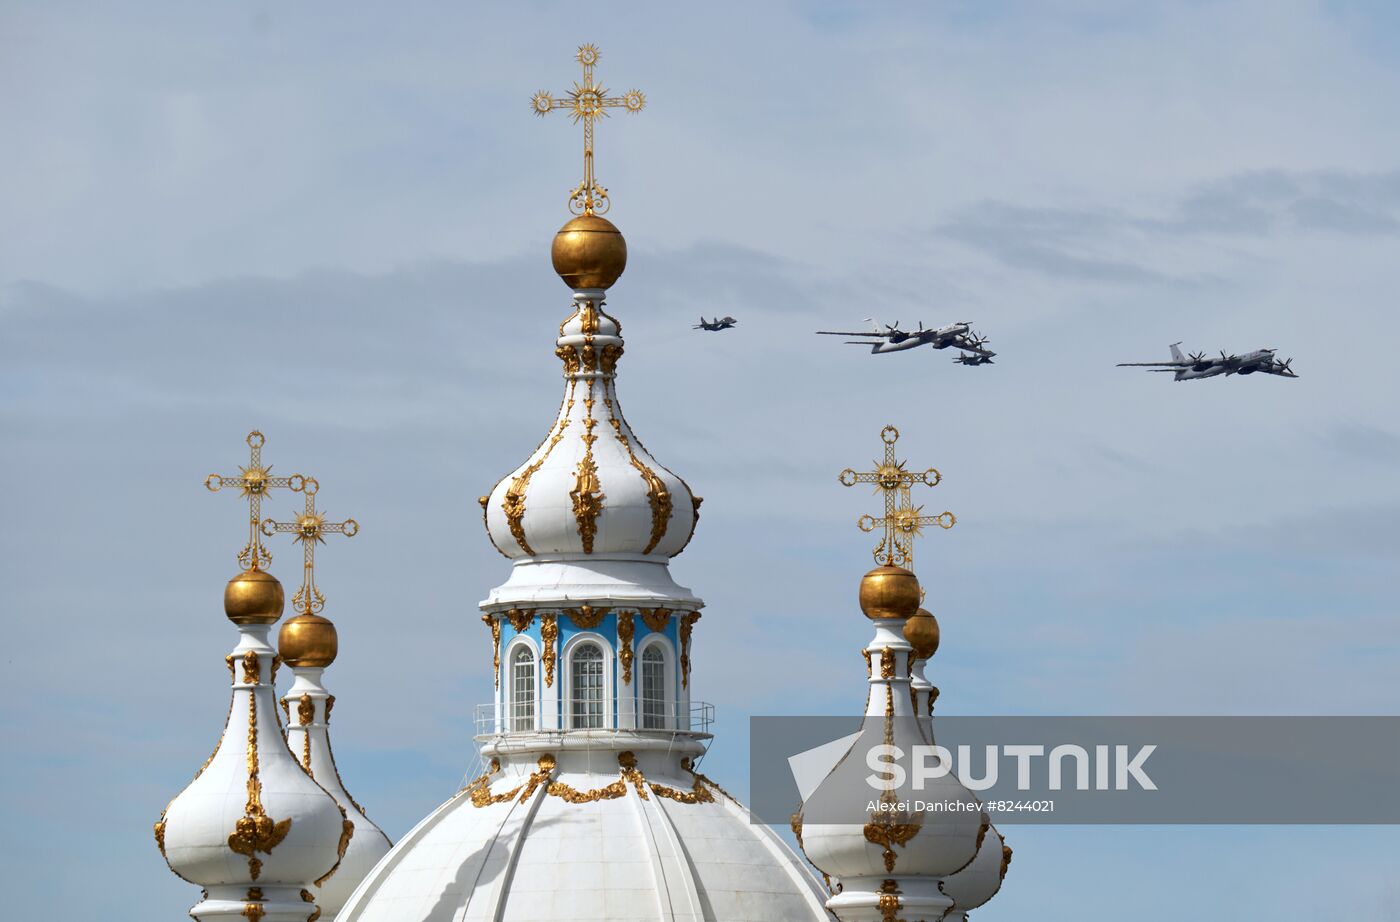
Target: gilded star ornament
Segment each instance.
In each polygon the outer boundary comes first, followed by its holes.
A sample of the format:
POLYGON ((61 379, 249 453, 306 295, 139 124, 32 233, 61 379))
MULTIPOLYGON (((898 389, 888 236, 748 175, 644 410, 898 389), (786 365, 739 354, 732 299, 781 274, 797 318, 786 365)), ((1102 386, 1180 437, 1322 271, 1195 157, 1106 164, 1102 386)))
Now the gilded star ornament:
POLYGON ((608 117, 610 108, 621 108, 630 113, 642 112, 647 101, 640 90, 632 89, 620 96, 609 96, 609 90, 596 82, 593 69, 599 58, 598 48, 590 43, 579 46, 576 57, 582 68, 582 76, 564 96, 554 96, 544 90, 535 93, 531 100, 532 111, 542 117, 557 109, 567 111, 575 124, 582 122, 584 130, 584 166, 583 181, 570 193, 569 206, 571 213, 583 215, 604 214, 611 207, 607 189, 596 182, 594 171, 594 133, 596 120, 608 117))

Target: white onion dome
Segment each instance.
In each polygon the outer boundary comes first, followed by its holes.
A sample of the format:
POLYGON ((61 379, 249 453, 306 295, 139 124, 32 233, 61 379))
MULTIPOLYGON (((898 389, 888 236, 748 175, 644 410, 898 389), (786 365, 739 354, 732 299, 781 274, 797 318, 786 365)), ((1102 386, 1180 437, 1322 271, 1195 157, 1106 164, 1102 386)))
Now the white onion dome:
MULTIPOLYGON (((917 616, 920 592, 916 576, 904 569, 884 565, 866 574, 861 583, 861 608, 876 630, 863 652, 867 663, 867 705, 860 731, 819 782, 803 792, 803 805, 792 821, 807 860, 840 886, 826 905, 842 919, 882 918, 875 910, 895 907, 910 916, 940 917, 952 902, 938 890, 938 880, 961 871, 974 860, 991 825, 976 796, 951 773, 921 780, 921 787, 912 789, 907 776, 901 787, 888 791, 872 789, 867 755, 876 745, 896 746, 907 755, 929 742, 914 711, 915 694, 910 693, 916 648, 905 635, 905 625, 917 616), (914 800, 948 805, 940 811, 907 807, 914 800)), ((926 650, 927 632, 909 631, 926 650)))
POLYGON ((295 680, 281 701, 288 721, 287 743, 303 769, 337 801, 354 830, 336 873, 329 878, 309 888, 325 919, 333 919, 358 885, 391 848, 391 842, 347 790, 336 765, 329 733, 329 721, 335 699, 322 684, 323 667, 316 665, 301 665, 286 653, 293 651, 301 654, 301 661, 321 662, 325 657, 319 656, 314 644, 307 642, 306 631, 290 632, 284 625, 280 645, 284 659, 293 664, 295 680))
POLYGON ((232 700, 225 728, 215 752, 191 782, 169 805, 155 826, 156 842, 173 873, 206 889, 205 897, 190 913, 200 919, 237 918, 253 905, 267 922, 296 919, 304 922, 314 909, 305 905, 315 899, 304 888, 335 873, 354 831, 334 799, 303 770, 287 748, 272 686, 277 659, 266 639, 270 626, 265 619, 243 619, 239 625, 241 640, 226 659, 232 684, 232 700))
POLYGON ((667 559, 680 553, 693 535, 701 502, 681 478, 659 463, 644 447, 623 416, 615 388, 616 367, 624 351, 620 323, 603 311, 603 289, 576 289, 574 313, 560 326, 556 352, 564 365, 565 391, 562 406, 549 434, 527 460, 498 483, 481 501, 489 537, 504 556, 516 560, 557 556, 598 559, 667 559))
POLYGON ((954 901, 953 911, 948 918, 952 922, 961 922, 966 913, 983 905, 998 893, 1011 860, 1011 849, 994 826, 984 840, 974 860, 961 870, 943 879, 942 891, 954 901))

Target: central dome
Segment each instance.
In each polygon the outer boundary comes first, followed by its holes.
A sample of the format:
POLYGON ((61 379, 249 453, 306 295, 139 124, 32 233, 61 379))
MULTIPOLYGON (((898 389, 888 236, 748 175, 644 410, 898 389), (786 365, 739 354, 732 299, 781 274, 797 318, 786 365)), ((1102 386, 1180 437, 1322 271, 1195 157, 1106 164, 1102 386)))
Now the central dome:
POLYGON ((557 556, 604 558, 653 558, 662 560, 679 554, 694 533, 700 502, 683 480, 652 457, 624 419, 615 389, 616 364, 624 352, 619 323, 601 310, 602 291, 589 288, 575 293, 576 311, 561 325, 555 354, 564 362, 566 384, 563 404, 551 431, 531 456, 480 500, 491 541, 504 556, 515 559, 557 556))
POLYGON ((692 772, 663 746, 659 751, 567 752, 495 766, 420 823, 371 873, 337 917, 337 922, 389 922, 465 920, 469 922, 653 922, 657 919, 735 922, 829 922, 819 884, 768 826, 752 823, 746 811, 702 776, 692 772))

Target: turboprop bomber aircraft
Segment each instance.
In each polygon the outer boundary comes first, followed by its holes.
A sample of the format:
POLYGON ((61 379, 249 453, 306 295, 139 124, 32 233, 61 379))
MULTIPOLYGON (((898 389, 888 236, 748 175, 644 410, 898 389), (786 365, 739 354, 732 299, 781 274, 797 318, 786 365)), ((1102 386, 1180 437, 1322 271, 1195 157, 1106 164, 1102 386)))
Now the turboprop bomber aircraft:
POLYGON ((817 331, 819 335, 839 335, 860 338, 845 341, 846 343, 870 346, 871 355, 908 350, 926 345, 936 349, 954 348, 988 359, 996 354, 984 347, 988 339, 973 332, 968 322, 960 322, 937 328, 925 329, 921 321, 915 330, 902 330, 898 323, 881 325, 870 318, 865 319, 873 324, 873 330, 866 332, 817 331))
POLYGON ((1299 376, 1291 370, 1291 359, 1279 360, 1275 358, 1276 348, 1263 348, 1242 355, 1228 354, 1221 350, 1219 357, 1206 356, 1204 352, 1183 355, 1179 342, 1170 345, 1171 361, 1135 363, 1119 363, 1119 367, 1145 367, 1154 372, 1173 372, 1175 381, 1192 380, 1222 375, 1248 375, 1256 372, 1292 378, 1299 376))

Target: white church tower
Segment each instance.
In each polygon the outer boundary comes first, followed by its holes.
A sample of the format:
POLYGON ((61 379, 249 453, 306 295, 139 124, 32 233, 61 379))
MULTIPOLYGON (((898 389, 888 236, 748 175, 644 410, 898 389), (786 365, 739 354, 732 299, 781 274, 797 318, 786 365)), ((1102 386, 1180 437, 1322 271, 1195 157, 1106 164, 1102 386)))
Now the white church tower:
POLYGON ((578 53, 585 75, 566 98, 535 96, 537 113, 567 106, 585 126, 585 178, 572 197, 576 215, 554 237, 553 268, 572 290, 571 311, 559 327, 554 352, 564 367, 562 407, 538 448, 479 501, 491 541, 511 562, 509 577, 479 604, 491 635, 484 649, 494 667, 495 700, 481 710, 478 741, 488 769, 403 838, 345 905, 338 922, 657 922, 804 922, 832 919, 823 906, 825 893, 800 858, 764 825, 751 824, 746 810, 695 769, 709 738, 710 707, 692 699, 691 638, 703 602, 671 578, 668 560, 682 551, 695 531, 701 499, 646 450, 623 416, 615 381, 624 346, 620 321, 605 311, 604 294, 626 267, 626 244, 616 227, 596 213, 606 208, 606 193, 592 178, 592 121, 610 106, 641 110, 640 92, 610 98, 592 79, 598 50, 585 44, 578 53))

